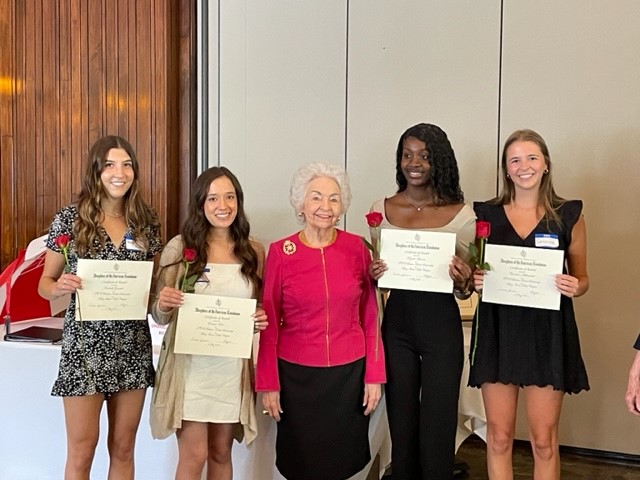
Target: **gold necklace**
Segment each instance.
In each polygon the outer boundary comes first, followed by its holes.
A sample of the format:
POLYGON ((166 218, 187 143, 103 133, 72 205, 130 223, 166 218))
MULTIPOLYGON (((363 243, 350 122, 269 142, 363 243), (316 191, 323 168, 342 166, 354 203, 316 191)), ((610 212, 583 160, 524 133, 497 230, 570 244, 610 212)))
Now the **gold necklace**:
POLYGON ((413 204, 409 199, 405 191, 402 191, 403 195, 406 201, 410 206, 414 208, 419 212, 425 207, 432 204, 433 203, 429 200, 424 203, 423 204, 418 206, 413 204))
POLYGON ((108 216, 115 218, 119 218, 123 216, 123 214, 121 213, 115 214, 108 212, 105 210, 103 210, 103 213, 108 216))

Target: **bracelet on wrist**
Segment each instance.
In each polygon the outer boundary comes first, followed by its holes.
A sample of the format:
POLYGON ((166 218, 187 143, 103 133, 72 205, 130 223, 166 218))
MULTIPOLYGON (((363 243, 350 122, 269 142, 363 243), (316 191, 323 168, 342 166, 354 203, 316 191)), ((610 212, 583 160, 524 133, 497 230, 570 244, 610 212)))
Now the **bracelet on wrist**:
POLYGON ((468 279, 463 288, 458 288, 454 286, 454 295, 459 299, 464 300, 470 297, 473 292, 472 288, 472 284, 468 279))

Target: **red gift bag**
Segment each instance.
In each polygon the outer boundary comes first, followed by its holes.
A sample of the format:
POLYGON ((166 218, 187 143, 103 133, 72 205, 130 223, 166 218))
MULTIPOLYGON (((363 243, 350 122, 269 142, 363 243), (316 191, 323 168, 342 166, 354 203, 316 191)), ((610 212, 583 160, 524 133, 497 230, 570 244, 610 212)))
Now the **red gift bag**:
POLYGON ((54 306, 50 301, 41 297, 38 293, 38 284, 43 270, 46 251, 45 243, 46 235, 32 241, 27 249, 21 249, 17 257, 0 273, 0 291, 1 319, 8 315, 13 322, 52 316, 65 308, 68 302, 56 302, 54 306))

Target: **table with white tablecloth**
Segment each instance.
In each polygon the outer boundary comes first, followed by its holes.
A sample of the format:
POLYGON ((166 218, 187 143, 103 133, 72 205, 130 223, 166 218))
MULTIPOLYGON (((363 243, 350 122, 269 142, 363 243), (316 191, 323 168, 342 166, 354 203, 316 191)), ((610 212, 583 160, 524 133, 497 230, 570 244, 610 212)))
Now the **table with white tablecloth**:
POLYGON ((463 323, 464 341, 464 349, 465 355, 462 375, 460 387, 460 393, 458 409, 458 425, 456 439, 456 451, 465 439, 470 435, 474 433, 484 440, 486 440, 486 420, 484 406, 480 389, 468 387, 467 382, 469 374, 470 363, 469 356, 471 336, 471 323, 463 323))

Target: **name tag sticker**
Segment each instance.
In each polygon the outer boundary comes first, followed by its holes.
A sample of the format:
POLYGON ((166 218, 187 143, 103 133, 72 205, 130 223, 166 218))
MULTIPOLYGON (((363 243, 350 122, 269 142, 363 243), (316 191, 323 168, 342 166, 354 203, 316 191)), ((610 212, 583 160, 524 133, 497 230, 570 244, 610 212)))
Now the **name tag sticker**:
POLYGON ((142 246, 135 242, 134 238, 129 234, 125 237, 125 241, 126 249, 130 251, 145 251, 145 250, 142 246))
POLYGON ((543 248, 559 248, 559 243, 558 236, 554 234, 541 234, 535 233, 535 246, 543 248))

